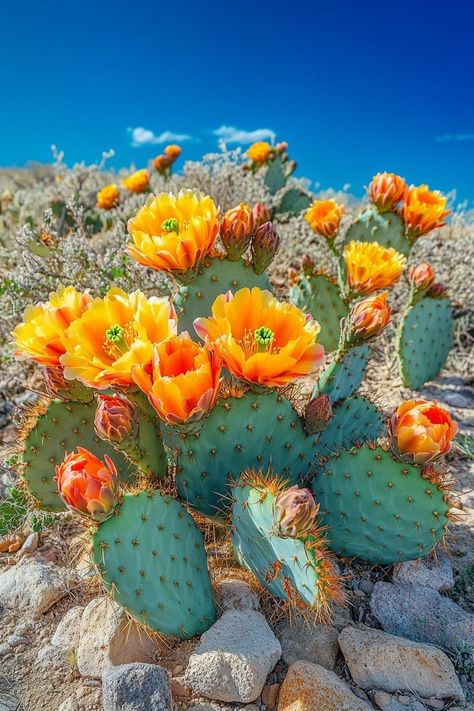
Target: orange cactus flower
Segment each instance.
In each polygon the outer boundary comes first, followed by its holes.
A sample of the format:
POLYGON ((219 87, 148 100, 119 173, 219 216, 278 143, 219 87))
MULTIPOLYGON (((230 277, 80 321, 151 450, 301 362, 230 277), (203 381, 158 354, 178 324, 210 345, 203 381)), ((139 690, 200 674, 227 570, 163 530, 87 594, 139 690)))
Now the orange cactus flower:
POLYGON ((122 185, 129 190, 136 193, 141 193, 148 189, 149 185, 149 173, 147 169, 140 169, 135 172, 126 178, 122 179, 122 185))
POLYGON ((267 162, 271 155, 273 151, 272 146, 268 142, 264 141, 260 141, 253 144, 248 148, 247 153, 247 157, 254 163, 259 164, 263 164, 267 162))
POLYGON ((427 185, 422 185, 417 187, 411 186, 406 193, 403 206, 403 216, 409 237, 415 239, 428 233, 434 229, 443 226, 447 217, 451 214, 451 210, 446 210, 447 198, 442 195, 440 191, 431 191, 427 185))
POLYGON ((101 209, 109 210, 113 208, 119 201, 119 191, 117 185, 113 183, 106 186, 100 190, 97 194, 97 207, 101 209))
POLYGON ((61 355, 65 352, 64 337, 65 332, 71 323, 82 315, 92 298, 86 293, 80 293, 73 286, 60 287, 58 291, 51 293, 47 302, 27 307, 23 315, 23 320, 14 330, 12 334, 15 342, 15 355, 21 355, 26 356, 45 366, 52 368, 58 367, 61 355))
POLYGON ((449 452, 452 446, 452 442, 458 431, 458 426, 452 419, 448 412, 435 402, 420 400, 408 400, 399 405, 389 422, 389 428, 392 444, 405 461, 423 465, 449 452))
POLYGON ((411 266, 408 272, 408 278, 410 282, 415 289, 424 291, 430 288, 434 282, 434 271, 432 266, 428 263, 419 263, 421 264, 411 266))
POLYGON ((258 288, 243 288, 234 294, 230 293, 219 295, 213 303, 211 318, 199 318, 194 323, 195 330, 201 338, 206 339, 222 357, 224 365, 233 375, 245 381, 270 387, 282 386, 317 369, 324 359, 324 348, 315 341, 321 326, 294 305, 278 301, 269 291, 263 291, 258 288))
POLYGON ((106 454, 103 462, 86 449, 78 446, 77 451, 66 455, 62 463, 56 467, 56 474, 55 478, 58 488, 59 494, 68 507, 81 514, 89 517, 98 522, 102 522, 111 516, 117 501, 117 471, 111 459, 106 454))
POLYGON ((182 190, 177 196, 167 193, 161 193, 155 197, 150 196, 146 204, 128 224, 128 229, 133 241, 128 248, 132 257, 142 265, 176 274, 197 268, 213 248, 219 230, 218 211, 212 199, 195 191, 182 190))
POLYGON ((132 374, 135 382, 147 395, 151 404, 162 419, 171 424, 190 422, 200 419, 215 405, 220 386, 221 359, 219 355, 211 351, 208 345, 202 346, 192 341, 188 333, 184 332, 178 336, 169 339, 154 347, 152 368, 134 367, 132 374))
POLYGON ((391 308, 387 301, 388 293, 385 291, 381 293, 367 298, 355 304, 351 310, 346 320, 348 335, 348 340, 368 340, 380 334, 386 327, 390 320, 391 312, 391 308))
POLYGON ((346 265, 348 284, 352 291, 358 294, 368 294, 394 285, 400 278, 406 265, 406 257, 392 248, 386 248, 376 242, 367 242, 351 241, 344 250, 344 257, 346 265))
POLYGON ((368 191, 369 200, 381 211, 387 211, 394 210, 398 204, 404 197, 407 190, 407 186, 405 180, 399 176, 393 173, 384 172, 376 174, 370 183, 368 191))
POLYGON ((152 361, 153 343, 158 343, 176 333, 176 316, 173 308, 168 299, 155 297, 146 298, 140 290, 129 294, 117 288, 111 288, 105 297, 94 299, 83 316, 72 323, 65 335, 66 352, 61 357, 60 361, 64 368, 64 377, 69 380, 76 379, 91 387, 103 389, 113 386, 125 388, 133 384, 132 367, 137 364, 145 364, 152 361))
POLYGON ((98 399, 94 422, 96 432, 103 440, 116 443, 119 443, 132 438, 136 434, 137 426, 135 418, 135 407, 130 401, 123 397, 118 395, 105 395, 101 394, 96 398, 98 399))
POLYGON ((172 164, 174 159, 165 155, 158 155, 153 161, 153 166, 157 172, 162 173, 166 173, 172 164))
POLYGON ((167 145, 164 149, 164 154, 173 161, 175 161, 181 154, 182 150, 180 146, 175 144, 169 144, 171 145, 167 145))
POLYGON ((338 203, 334 200, 315 200, 306 213, 305 218, 313 231, 329 239, 333 239, 336 235, 339 229, 340 223, 345 209, 343 205, 338 203))

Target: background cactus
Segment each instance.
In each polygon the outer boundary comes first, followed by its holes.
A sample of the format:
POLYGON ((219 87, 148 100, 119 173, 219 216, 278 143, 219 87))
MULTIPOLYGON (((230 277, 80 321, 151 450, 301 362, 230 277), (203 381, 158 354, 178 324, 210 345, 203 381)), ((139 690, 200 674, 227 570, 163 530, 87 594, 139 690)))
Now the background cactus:
POLYGON ((311 275, 304 275, 290 288, 290 301, 313 316, 321 324, 321 330, 318 339, 327 351, 334 351, 338 346, 340 334, 340 321, 348 314, 348 308, 341 297, 338 285, 332 278, 322 272, 311 275))
POLYGON ((346 233, 344 240, 344 245, 352 241, 367 242, 377 242, 385 247, 392 248, 403 255, 408 256, 410 252, 410 244, 405 233, 405 227, 402 220, 398 214, 394 212, 389 212, 379 213, 376 208, 372 207, 363 211, 352 223, 346 233))

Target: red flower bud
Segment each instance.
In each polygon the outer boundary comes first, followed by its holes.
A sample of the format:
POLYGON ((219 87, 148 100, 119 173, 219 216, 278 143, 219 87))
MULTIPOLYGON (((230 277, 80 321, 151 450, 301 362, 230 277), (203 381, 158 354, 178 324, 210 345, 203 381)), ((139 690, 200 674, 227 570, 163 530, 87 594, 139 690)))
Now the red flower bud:
POLYGON ((267 222, 258 228, 252 238, 252 262, 254 270, 257 274, 262 274, 268 267, 279 248, 280 244, 280 239, 271 222, 267 222))

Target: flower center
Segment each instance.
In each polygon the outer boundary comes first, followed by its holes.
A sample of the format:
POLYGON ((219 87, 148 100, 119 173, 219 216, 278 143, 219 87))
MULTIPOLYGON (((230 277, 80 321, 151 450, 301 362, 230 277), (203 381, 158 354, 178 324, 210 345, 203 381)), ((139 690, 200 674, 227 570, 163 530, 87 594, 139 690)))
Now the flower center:
POLYGON ((163 221, 162 225, 162 229, 167 233, 175 232, 177 235, 179 232, 179 221, 175 218, 168 218, 163 221))
POLYGON ((254 339, 257 346, 258 352, 265 352, 271 348, 274 337, 274 332, 266 326, 261 326, 254 331, 254 339))
POLYGON ((132 323, 128 323, 125 327, 115 324, 106 330, 105 335, 105 340, 103 346, 106 353, 111 357, 115 359, 119 358, 130 349, 137 335, 136 331, 132 323))

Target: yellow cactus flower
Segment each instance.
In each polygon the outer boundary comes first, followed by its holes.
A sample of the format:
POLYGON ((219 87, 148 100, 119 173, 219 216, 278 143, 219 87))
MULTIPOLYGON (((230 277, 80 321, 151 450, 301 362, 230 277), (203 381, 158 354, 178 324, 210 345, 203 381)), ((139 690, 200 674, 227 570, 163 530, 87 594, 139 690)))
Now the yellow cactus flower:
POLYGON ((129 294, 117 288, 111 288, 104 298, 97 298, 92 301, 82 317, 73 322, 67 331, 64 339, 66 351, 59 360, 64 369, 64 377, 68 380, 76 379, 91 387, 105 389, 111 386, 128 387, 133 383, 131 372, 134 365, 151 363, 153 351, 153 344, 158 343, 176 333, 176 318, 173 307, 167 298, 147 297, 139 290, 129 294))
POLYGON ((376 242, 368 242, 350 241, 343 253, 346 265, 347 275, 347 281, 351 291, 361 295, 369 294, 378 290, 387 288, 395 284, 401 276, 406 265, 406 257, 392 248, 386 248, 376 242))
POLYGON ((422 185, 417 187, 411 186, 406 193, 403 206, 403 216, 409 236, 414 239, 426 234, 436 228, 443 226, 446 218, 451 214, 451 210, 446 210, 447 198, 442 195, 440 191, 431 191, 427 185, 422 185))
POLYGON ((122 185, 129 190, 136 193, 141 193, 148 189, 149 185, 149 173, 147 169, 140 169, 130 175, 122 180, 122 185))
POLYGON ((305 218, 313 231, 329 239, 334 238, 338 231, 343 213, 345 209, 343 205, 337 203, 334 199, 328 200, 315 200, 306 213, 305 218))
POLYGON ((253 144, 248 148, 247 153, 247 157, 253 162, 257 164, 263 164, 267 162, 270 157, 272 153, 272 146, 268 142, 264 141, 260 141, 253 144))
POLYGON ((197 319, 194 323, 195 331, 222 356, 224 366, 235 376, 246 381, 272 387, 284 385, 317 369, 324 359, 324 348, 315 341, 321 326, 294 305, 278 301, 269 291, 263 291, 258 288, 242 288, 233 295, 229 292, 218 296, 212 305, 212 317, 197 319))
POLYGON ((47 302, 27 307, 23 316, 23 320, 14 330, 12 334, 16 345, 15 354, 26 356, 49 368, 57 368, 59 364, 59 358, 65 351, 64 339, 65 332, 71 323, 82 315, 92 298, 86 293, 80 293, 73 286, 60 287, 58 291, 51 293, 47 302))
POLYGON ((175 161, 181 154, 182 150, 180 146, 173 144, 169 144, 171 145, 167 145, 164 149, 164 154, 173 161, 175 161))
POLYGON ((97 194, 97 207, 102 209, 109 210, 113 208, 117 204, 119 200, 119 192, 118 188, 116 184, 113 183, 106 186, 100 190, 97 194))
POLYGON ((146 204, 128 224, 128 230, 134 242, 127 247, 132 257, 142 265, 176 274, 180 272, 197 268, 213 248, 219 230, 218 211, 212 199, 193 190, 181 190, 177 196, 170 193, 162 193, 156 196, 150 196, 146 204))

